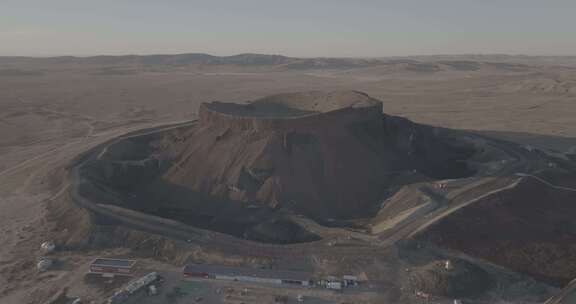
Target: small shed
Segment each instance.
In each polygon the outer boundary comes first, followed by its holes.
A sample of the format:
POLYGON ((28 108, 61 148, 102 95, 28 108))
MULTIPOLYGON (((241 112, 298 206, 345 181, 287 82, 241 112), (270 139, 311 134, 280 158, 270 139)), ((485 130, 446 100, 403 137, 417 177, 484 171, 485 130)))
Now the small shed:
POLYGON ((105 275, 125 275, 132 276, 134 272, 134 268, 136 264, 136 260, 118 259, 101 258, 97 258, 92 261, 89 267, 89 273, 97 273, 105 275))

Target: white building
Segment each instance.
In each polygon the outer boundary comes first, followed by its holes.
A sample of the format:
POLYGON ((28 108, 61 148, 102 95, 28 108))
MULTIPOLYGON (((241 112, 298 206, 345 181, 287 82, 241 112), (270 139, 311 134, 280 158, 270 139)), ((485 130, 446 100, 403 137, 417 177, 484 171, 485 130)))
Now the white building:
POLYGON ((189 264, 184 267, 183 272, 184 278, 189 277, 234 281, 271 284, 288 284, 304 286, 310 286, 312 277, 310 273, 304 272, 280 270, 260 269, 256 269, 245 267, 233 267, 213 265, 197 264, 189 264))

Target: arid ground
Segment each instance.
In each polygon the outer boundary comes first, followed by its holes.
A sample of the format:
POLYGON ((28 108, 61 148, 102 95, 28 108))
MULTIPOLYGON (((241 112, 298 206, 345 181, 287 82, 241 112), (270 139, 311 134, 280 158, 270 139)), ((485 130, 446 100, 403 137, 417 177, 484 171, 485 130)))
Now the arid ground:
MULTIPOLYGON (((93 299, 108 293, 85 287, 82 281, 86 265, 95 255, 121 256, 129 253, 121 247, 58 252, 62 264, 53 271, 37 275, 35 267, 40 244, 56 235, 75 233, 57 230, 68 226, 63 223, 75 220, 78 213, 63 211, 56 218, 51 207, 68 198, 67 167, 76 156, 99 144, 133 130, 196 119, 200 103, 214 101, 247 101, 271 94, 315 90, 355 90, 364 92, 382 101, 384 113, 407 118, 417 123, 462 130, 467 130, 555 153, 576 154, 576 66, 574 58, 556 58, 550 59, 523 57, 432 57, 393 59, 374 62, 269 59, 259 62, 258 55, 249 55, 245 61, 190 63, 175 60, 171 62, 141 61, 130 58, 111 59, 106 57, 81 62, 67 58, 45 60, 27 60, 19 58, 0 58, 0 245, 0 303, 42 303, 63 287, 69 287, 69 293, 93 299)), ((364 258, 357 263, 373 264, 377 271, 395 273, 401 266, 364 258)), ((148 263, 163 268, 162 260, 172 263, 179 257, 158 257, 148 263)), ((220 260, 199 248, 196 254, 206 260, 220 260)), ((338 261, 326 259, 324 269, 337 268, 338 261)), ((400 299, 399 295, 384 292, 383 299, 400 299)), ((395 281, 383 275, 382 287, 395 281)), ((382 299, 368 294, 367 302, 382 299)))

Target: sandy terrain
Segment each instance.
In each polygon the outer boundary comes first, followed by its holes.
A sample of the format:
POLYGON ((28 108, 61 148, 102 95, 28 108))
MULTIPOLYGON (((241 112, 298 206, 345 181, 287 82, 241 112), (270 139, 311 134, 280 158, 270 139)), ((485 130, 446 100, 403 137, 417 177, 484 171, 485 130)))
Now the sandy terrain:
POLYGON ((50 201, 66 199, 68 185, 64 181, 64 167, 78 154, 106 140, 134 129, 165 123, 194 119, 201 102, 246 100, 277 93, 314 90, 360 90, 383 101, 384 111, 389 114, 403 116, 417 122, 452 128, 483 131, 487 134, 558 151, 576 150, 576 91, 576 70, 568 66, 536 64, 517 69, 487 66, 477 69, 456 69, 444 64, 439 67, 420 66, 384 67, 360 67, 332 69, 256 69, 239 66, 197 67, 168 67, 144 69, 106 64, 81 66, 35 65, 27 62, 21 72, 9 70, 15 67, 0 60, 0 210, 0 303, 40 303, 62 286, 74 285, 91 256, 117 252, 80 254, 70 253, 62 257, 67 261, 67 268, 51 275, 37 276, 34 267, 40 243, 58 226, 58 219, 46 218, 46 207, 50 201))

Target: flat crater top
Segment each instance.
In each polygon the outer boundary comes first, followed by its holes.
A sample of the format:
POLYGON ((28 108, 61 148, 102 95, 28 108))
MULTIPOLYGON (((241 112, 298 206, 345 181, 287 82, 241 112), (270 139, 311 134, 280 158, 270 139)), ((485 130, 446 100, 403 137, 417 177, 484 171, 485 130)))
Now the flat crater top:
POLYGON ((318 114, 348 108, 360 108, 378 106, 380 102, 364 93, 356 91, 336 91, 332 92, 310 91, 309 92, 289 93, 274 95, 255 100, 245 104, 214 102, 204 104, 209 110, 229 115, 244 117, 262 117, 277 118, 298 117, 318 114))

